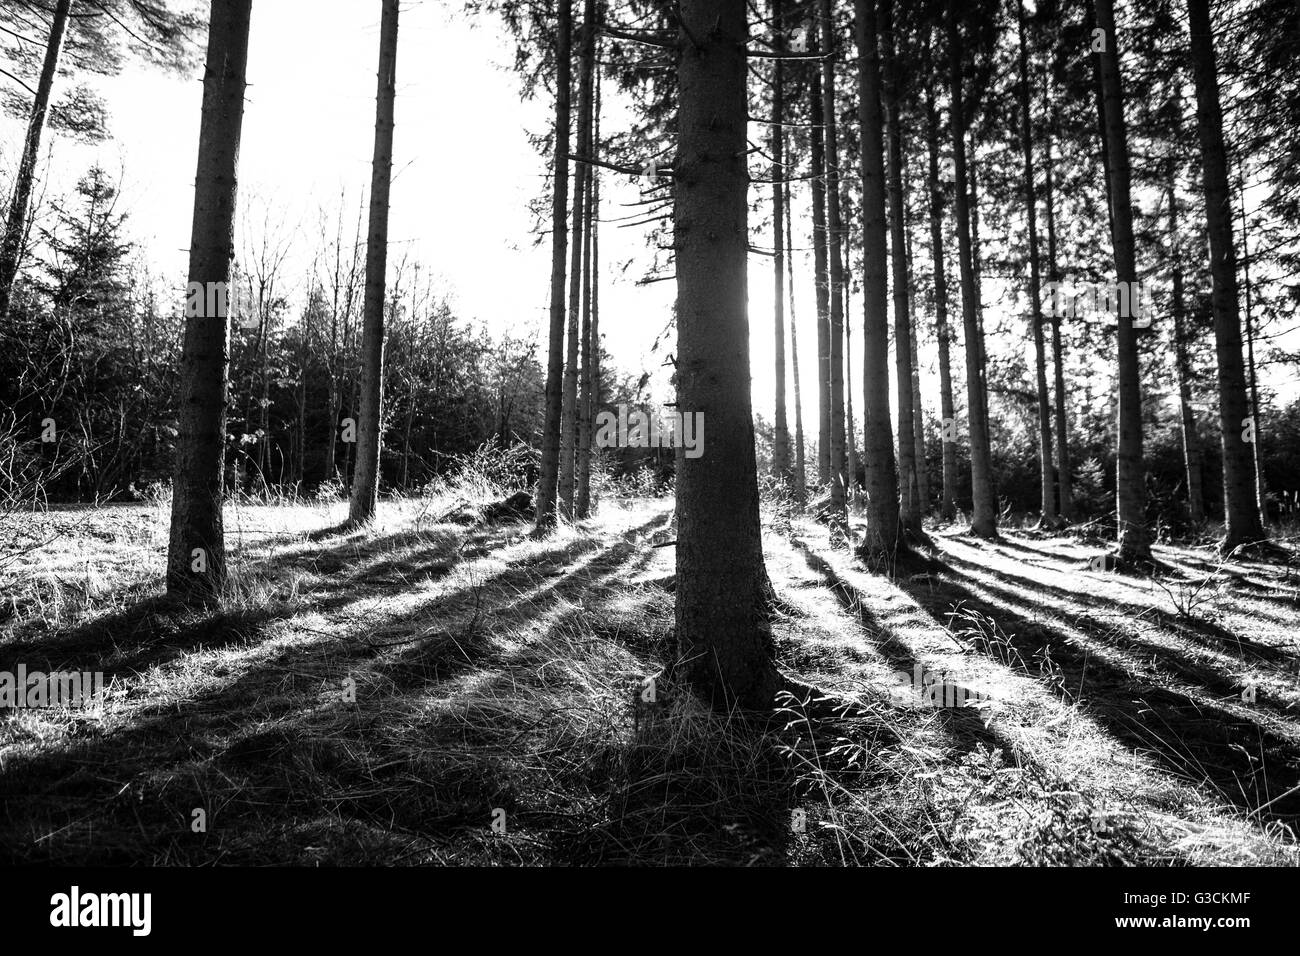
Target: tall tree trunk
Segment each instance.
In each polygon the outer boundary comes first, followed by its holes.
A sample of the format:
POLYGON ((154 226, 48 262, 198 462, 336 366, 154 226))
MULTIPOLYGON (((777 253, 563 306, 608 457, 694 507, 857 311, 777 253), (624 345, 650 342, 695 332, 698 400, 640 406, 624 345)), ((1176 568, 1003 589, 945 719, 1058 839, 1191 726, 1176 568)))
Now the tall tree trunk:
MULTIPOLYGON (((1057 482, 1060 518, 1067 522, 1073 520, 1074 512, 1065 394, 1064 363, 1061 325, 1063 317, 1059 313, 1053 317, 1054 410, 1056 426, 1057 482)), ((1045 169, 1045 204, 1048 250, 1048 280, 1055 285, 1060 281, 1056 244, 1053 159, 1052 152, 1053 133, 1059 124, 1057 107, 1050 100, 1046 80, 1044 86, 1044 103, 1048 118, 1045 169)))
POLYGON ((554 137, 552 215, 552 262, 548 359, 545 389, 545 414, 535 518, 538 531, 550 528, 555 524, 560 465, 566 313, 565 274, 568 233, 569 147, 570 143, 572 0, 557 0, 558 14, 555 51, 556 69, 556 96, 554 137))
POLYGON ((29 209, 41 139, 48 113, 52 87, 56 75, 71 7, 73 0, 56 0, 43 64, 29 118, 23 150, 16 174, 0 251, 0 322, 8 317, 13 287, 19 268, 25 242, 29 209))
POLYGON ((747 306, 747 28, 745 0, 682 0, 675 205, 678 349, 678 410, 682 415, 703 414, 710 435, 704 455, 692 459, 678 452, 676 625, 679 659, 690 683, 716 708, 770 709, 779 684, 771 632, 763 617, 770 590, 763 560, 750 388, 747 306))
POLYGON ((1019 94, 1021 113, 1021 143, 1023 155, 1023 177, 1026 207, 1030 274, 1029 292, 1036 373, 1040 478, 1040 505, 1042 525, 1050 528, 1057 524, 1055 491, 1053 478, 1052 415, 1051 399, 1047 382, 1044 320, 1041 297, 1041 272, 1038 247, 1037 206, 1034 160, 1030 81, 1023 0, 1017 0, 1019 49, 1018 58, 1020 79, 1019 94))
POLYGON ((213 0, 211 6, 190 246, 188 288, 202 304, 186 320, 181 353, 179 411, 167 575, 167 593, 202 600, 215 599, 223 588, 226 572, 222 508, 224 489, 224 443, 229 352, 228 287, 233 249, 233 227, 237 182, 237 165, 243 115, 251 0, 213 0), (211 291, 220 299, 217 309, 207 308, 211 291))
POLYGON ((950 356, 951 329, 949 324, 947 279, 946 275, 943 228, 943 190, 939 175, 939 121, 929 67, 929 41, 927 36, 926 57, 926 121, 931 251, 933 263, 935 326, 940 384, 942 479, 940 517, 947 522, 955 518, 958 475, 955 432, 956 426, 950 356))
MULTIPOLYGON (((1145 495, 1140 370, 1136 336, 1130 310, 1118 309, 1117 314, 1118 382, 1118 441, 1117 486, 1118 550, 1121 560, 1144 561, 1150 558, 1150 541, 1145 519, 1145 495)), ((1097 23, 1105 38, 1104 49, 1099 53, 1106 125, 1106 143, 1109 160, 1112 206, 1114 255, 1117 279, 1121 288, 1138 289, 1130 191, 1130 170, 1119 55, 1112 0, 1095 0, 1097 23)))
MULTIPOLYGON (((830 380, 830 284, 826 219, 825 152, 824 120, 820 70, 814 70, 810 83, 811 143, 810 147, 815 289, 815 301, 817 316, 817 357, 819 425, 818 438, 818 480, 823 486, 831 480, 831 403, 830 380)), ((820 47, 813 41, 812 48, 820 47)))
MULTIPOLYGON (((785 293, 784 203, 785 199, 784 182, 787 176, 784 160, 784 62, 776 58, 773 62, 773 84, 771 108, 771 130, 773 227, 774 243, 773 275, 774 287, 774 331, 775 399, 773 451, 773 473, 787 487, 792 480, 786 402, 786 373, 784 317, 785 293)), ((785 20, 782 0, 771 0, 773 50, 779 55, 785 52, 785 20)))
MULTIPOLYGON (((577 413, 581 300, 581 282, 583 270, 583 226, 590 179, 591 166, 584 162, 575 166, 572 228, 574 237, 571 249, 566 356, 561 421, 561 438, 558 488, 561 514, 566 518, 573 517, 577 436, 579 429, 577 413)), ((594 0, 585 0, 580 45, 580 59, 577 146, 579 154, 587 158, 590 150, 591 130, 594 24, 594 0)))
POLYGON ((906 204, 904 190, 904 156, 897 56, 893 29, 893 0, 885 0, 883 7, 883 34, 885 49, 884 105, 888 127, 888 154, 890 245, 893 279, 892 294, 894 317, 896 403, 898 407, 897 441, 900 500, 900 519, 904 528, 915 533, 922 529, 916 461, 911 379, 912 357, 906 241, 906 204))
MULTIPOLYGON (((579 400, 579 434, 578 438, 575 513, 581 519, 588 517, 591 509, 590 479, 591 473, 591 451, 595 411, 594 392, 598 376, 595 367, 598 343, 595 339, 595 280, 594 248, 596 225, 599 215, 599 169, 592 164, 587 174, 589 198, 586 204, 586 219, 583 234, 583 267, 582 379, 579 400)), ((599 122, 600 114, 600 90, 599 75, 594 75, 593 105, 588 153, 594 160, 600 150, 599 122)), ((593 36, 593 66, 595 56, 593 36)))
POLYGON ((1213 35, 1208 0, 1188 0, 1190 43, 1197 102, 1197 116, 1212 283, 1212 305, 1217 359, 1224 490, 1225 536, 1220 546, 1224 553, 1265 538, 1256 497, 1251 447, 1257 425, 1251 418, 1242 357, 1242 342, 1226 151, 1224 143, 1213 35))
MULTIPOLYGON (((848 486, 851 491, 860 488, 858 474, 860 462, 857 450, 852 398, 853 391, 851 335, 852 324, 851 293, 851 284, 847 280, 844 287, 844 309, 846 319, 844 323, 845 414, 846 427, 845 431, 847 474, 848 486)), ((851 248, 849 232, 846 227, 844 245, 846 250, 851 248)), ((852 266, 846 261, 846 273, 852 266)))
POLYGON ((1172 297, 1171 308, 1174 325, 1175 364, 1179 390, 1181 429, 1188 492, 1189 514, 1192 521, 1198 523, 1205 519, 1202 477, 1203 458, 1192 405, 1191 384, 1191 368, 1187 330, 1183 271, 1182 267, 1176 182, 1176 158, 1171 154, 1166 163, 1166 196, 1168 205, 1170 261, 1172 280, 1172 297))
POLYGON ((797 322, 794 283, 793 256, 792 252, 793 240, 789 188, 788 182, 784 185, 785 193, 784 211, 785 217, 784 227, 786 236, 785 250, 786 254, 786 271, 792 281, 788 284, 789 304, 789 317, 795 412, 795 500, 802 506, 806 499, 806 477, 805 440, 803 427, 801 385, 797 341, 797 322))
POLYGON ((1239 193, 1241 202, 1242 240, 1242 266, 1245 300, 1245 315, 1246 361, 1250 400, 1250 416, 1254 426, 1254 440, 1251 444, 1254 470, 1256 496, 1262 529, 1268 526, 1267 499, 1262 460, 1262 437, 1259 397, 1254 342, 1253 294, 1250 273, 1250 261, 1249 230, 1246 204, 1244 175, 1239 157, 1238 164, 1239 193))
POLYGON ((844 290, 843 231, 838 162, 839 156, 835 93, 835 60, 837 47, 830 0, 820 0, 819 14, 822 48, 827 55, 822 61, 822 110, 825 133, 824 139, 827 211, 827 230, 830 282, 829 362, 830 366, 830 470, 831 486, 830 511, 836 521, 846 521, 846 475, 843 357, 844 290))
POLYGON ((993 495, 985 402, 983 396, 982 337, 979 325, 979 302, 973 250, 970 202, 970 184, 967 170, 962 82, 962 43, 957 0, 947 0, 947 23, 950 69, 950 119, 956 186, 954 207, 958 239, 966 354, 969 436, 972 478, 972 534, 988 538, 996 536, 997 513, 993 495))
POLYGON ((873 0, 856 0, 855 33, 859 59, 859 96, 858 107, 861 142, 864 329, 863 360, 865 490, 868 522, 861 548, 861 557, 873 564, 890 561, 901 546, 893 431, 890 420, 888 358, 888 308, 886 216, 886 189, 881 100, 881 69, 873 0))
POLYGON ((384 313, 387 258, 389 202, 391 179, 399 0, 383 0, 377 88, 376 120, 367 247, 359 418, 357 432, 356 467, 351 493, 349 519, 353 524, 371 521, 377 507, 383 418, 383 391, 384 313))
MULTIPOLYGON (((910 375, 912 398, 914 454, 916 465, 919 513, 922 518, 930 510, 930 491, 919 368, 919 344, 917 336, 916 311, 916 294, 909 295, 909 336, 912 343, 910 375)), ((907 267, 909 288, 913 289, 914 270, 912 229, 908 227, 906 239, 907 267)))

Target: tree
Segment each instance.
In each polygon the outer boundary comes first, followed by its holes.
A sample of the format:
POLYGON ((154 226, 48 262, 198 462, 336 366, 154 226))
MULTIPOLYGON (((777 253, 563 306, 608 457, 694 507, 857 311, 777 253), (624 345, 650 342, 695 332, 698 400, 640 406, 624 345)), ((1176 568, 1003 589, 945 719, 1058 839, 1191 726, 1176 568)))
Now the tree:
POLYGON ((554 137, 552 212, 552 269, 550 283, 550 314, 545 401, 546 413, 542 444, 535 517, 538 530, 545 530, 555 524, 560 467, 565 335, 565 262, 568 234, 567 223, 571 94, 572 0, 558 0, 558 22, 555 34, 556 93, 554 137))
POLYGON ((1197 104, 1197 117, 1212 284, 1212 307, 1217 361, 1224 497, 1225 535, 1219 546, 1224 553, 1264 539, 1256 491, 1252 447, 1256 429, 1246 391, 1231 206, 1212 27, 1208 0, 1188 0, 1189 28, 1197 104))
POLYGON ((1024 167, 1023 179, 1027 224, 1027 238, 1030 269, 1029 290, 1031 328, 1035 354, 1035 360, 1040 482, 1040 503, 1041 525, 1051 528, 1057 523, 1053 471, 1051 401, 1047 383, 1043 308, 1041 298, 1041 273, 1038 244, 1037 207, 1029 69, 1023 0, 1018 0, 1017 7, 1019 86, 1019 101, 1021 116, 1021 143, 1024 167))
POLYGON ((855 31, 859 62, 859 90, 858 109, 862 179, 863 306, 864 310, 863 359, 863 410, 865 477, 868 523, 859 554, 871 564, 891 563, 901 545, 893 431, 890 419, 888 357, 888 308, 885 169, 881 99, 881 69, 873 0, 856 0, 855 31))
POLYGON ((71 7, 71 0, 56 0, 44 61, 32 106, 21 156, 10 201, 3 240, 0 246, 0 322, 8 317, 12 288, 18 271, 27 224, 27 219, 41 139, 50 105, 50 98, 71 7))
POLYGON ((904 155, 899 67, 895 39, 893 1, 885 0, 883 7, 883 33, 885 48, 884 104, 888 123, 888 191, 894 320, 896 398, 898 407, 898 462, 900 501, 900 519, 905 530, 915 533, 921 532, 921 512, 914 432, 915 427, 912 388, 912 348, 910 322, 910 298, 906 238, 906 198, 904 188, 904 155))
POLYGON ((925 99, 930 231, 933 266, 933 289, 940 391, 942 476, 941 519, 950 520, 956 517, 957 465, 955 433, 955 414, 950 356, 951 333, 948 312, 948 292, 944 249, 943 216, 944 197, 939 175, 939 122, 932 83, 929 78, 929 44, 927 35, 926 56, 927 63, 925 99))
POLYGON ((778 56, 773 62, 773 88, 771 102, 771 128, 770 132, 774 247, 773 264, 774 290, 774 329, 775 401, 773 455, 773 472, 780 481, 789 486, 792 479, 786 404, 786 377, 784 311, 786 282, 784 236, 785 203, 784 114, 785 110, 784 93, 785 78, 784 63, 780 56, 785 50, 785 27, 784 12, 781 0, 772 0, 771 5, 774 43, 773 47, 778 56))
POLYGON ((193 307, 188 307, 182 346, 178 430, 167 575, 168 593, 208 601, 220 594, 226 575, 222 511, 224 488, 224 446, 229 330, 225 304, 232 256, 237 164, 242 125, 251 0, 212 0, 203 95, 188 278, 193 307))
MULTIPOLYGON (((1150 561, 1150 538, 1145 519, 1145 491, 1140 372, 1137 339, 1130 310, 1120 308, 1117 312, 1118 421, 1117 484, 1118 559, 1129 563, 1150 561)), ((1112 0, 1095 0, 1097 27, 1103 32, 1099 60, 1105 120, 1105 142, 1108 155, 1115 270, 1119 288, 1138 289, 1130 185, 1130 168, 1122 82, 1112 0)))
POLYGON ((765 616, 770 591, 763 559, 750 387, 747 306, 747 29, 745 0, 682 0, 680 7, 678 140, 674 205, 678 330, 677 399, 680 414, 702 414, 707 425, 705 453, 696 459, 679 455, 676 494, 678 523, 676 625, 681 665, 689 682, 716 708, 770 709, 780 681, 774 662, 774 644, 765 616))
POLYGON ((842 210, 839 183, 839 150, 835 100, 835 55, 837 46, 830 0, 820 0, 819 15, 822 47, 826 55, 822 61, 821 87, 825 158, 825 192, 827 204, 827 234, 830 304, 828 338, 830 421, 830 510, 833 521, 846 524, 846 467, 843 364, 845 271, 844 267, 842 210))
POLYGON ((818 433, 818 481, 823 484, 831 481, 831 432, 830 279, 828 255, 825 168, 825 136, 821 73, 815 69, 810 81, 810 126, 811 196, 813 215, 813 232, 815 296, 817 319, 818 433))
MULTIPOLYGON (((1056 427, 1058 513, 1061 520, 1067 522, 1073 520, 1074 512, 1066 403, 1062 333, 1061 327, 1063 316, 1058 313, 1052 323, 1054 383, 1054 412, 1056 427)), ((1057 250, 1053 158, 1053 131, 1060 123, 1055 103, 1051 101, 1046 76, 1044 86, 1044 103, 1047 116, 1047 140, 1044 163, 1045 169, 1044 197, 1047 237, 1047 266, 1049 281, 1054 284, 1060 281, 1057 250)))
POLYGON ((586 207, 592 168, 590 164, 593 98, 592 93, 594 58, 595 0, 585 0, 579 54, 580 60, 577 147, 583 161, 575 168, 572 224, 573 236, 569 277, 568 320, 561 414, 561 433, 558 489, 561 512, 565 518, 573 517, 577 441, 579 436, 578 405, 581 305, 586 207))
POLYGON ((1171 276, 1171 311, 1174 325, 1175 371, 1179 391, 1180 423, 1188 496, 1189 516, 1195 524, 1205 519, 1202 473, 1203 458, 1192 405, 1190 358, 1179 225, 1176 180, 1176 160, 1172 152, 1166 159, 1166 201, 1168 205, 1169 265, 1171 276))
POLYGON ((973 500, 971 533, 980 537, 990 538, 996 536, 996 510, 993 492, 983 373, 984 365, 979 313, 980 309, 973 248, 970 198, 971 186, 966 159, 966 121, 963 100, 962 42, 957 0, 947 0, 947 27, 949 46, 950 86, 950 120, 956 188, 954 203, 961 282, 967 377, 968 411, 973 500))
POLYGON ((0 94, 4 111, 26 117, 27 129, 10 200, 0 250, 0 321, 8 316, 13 287, 21 266, 28 225, 37 158, 45 129, 62 131, 82 139, 99 140, 105 136, 105 108, 96 91, 81 82, 73 86, 59 102, 51 100, 55 81, 58 76, 85 72, 114 75, 120 71, 125 59, 118 33, 129 36, 129 51, 158 66, 174 70, 189 65, 190 35, 202 22, 191 10, 170 10, 170 0, 95 0, 77 7, 72 0, 53 0, 53 5, 35 0, 8 0, 0 6, 0 36, 16 40, 2 51, 8 67, 0 73, 29 94, 32 100, 7 89, 0 94), (23 34, 23 30, 48 19, 50 27, 41 57, 35 54, 41 47, 23 34), (35 89, 24 78, 35 80, 35 89))
POLYGON ((356 460, 349 512, 350 523, 363 523, 371 520, 377 507, 382 434, 384 377, 383 373, 385 289, 387 262, 389 199, 392 175, 396 57, 398 36, 399 0, 383 0, 381 22, 375 136, 373 156, 364 300, 364 317, 356 460))

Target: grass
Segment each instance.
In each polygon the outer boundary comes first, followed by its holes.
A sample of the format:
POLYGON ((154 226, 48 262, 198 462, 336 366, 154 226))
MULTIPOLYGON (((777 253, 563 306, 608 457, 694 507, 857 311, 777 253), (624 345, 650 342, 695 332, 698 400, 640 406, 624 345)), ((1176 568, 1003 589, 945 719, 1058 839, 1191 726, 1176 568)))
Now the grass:
MULTIPOLYGON (((136 864, 576 864, 856 865, 1296 863, 1292 788, 1297 776, 1295 648, 1277 589, 1289 587, 1278 568, 1227 561, 1221 585, 1198 592, 1197 616, 1182 615, 1152 583, 1084 572, 1084 547, 1066 538, 1010 536, 995 544, 936 533, 943 569, 892 582, 866 572, 826 539, 826 529, 783 508, 768 514, 766 561, 780 599, 773 626, 783 669, 858 704, 851 717, 818 721, 788 700, 779 720, 763 728, 708 711, 685 689, 657 679, 653 702, 643 692, 673 655, 672 555, 670 503, 659 498, 607 498, 596 516, 535 540, 527 523, 483 524, 473 516, 502 486, 475 478, 383 504, 372 528, 339 532, 347 506, 337 501, 242 502, 228 507, 232 583, 219 608, 194 613, 160 598, 169 503, 47 510, 10 527, 13 561, 1 565, 0 669, 103 670, 110 685, 102 708, 11 711, 0 718, 0 853, 9 862, 136 864), (919 667, 993 689, 989 706, 936 709, 890 691, 892 675, 919 667), (1245 678, 1261 689, 1255 706, 1220 699, 1245 678)), ((1219 564, 1207 547, 1160 550, 1191 586, 1219 564)))

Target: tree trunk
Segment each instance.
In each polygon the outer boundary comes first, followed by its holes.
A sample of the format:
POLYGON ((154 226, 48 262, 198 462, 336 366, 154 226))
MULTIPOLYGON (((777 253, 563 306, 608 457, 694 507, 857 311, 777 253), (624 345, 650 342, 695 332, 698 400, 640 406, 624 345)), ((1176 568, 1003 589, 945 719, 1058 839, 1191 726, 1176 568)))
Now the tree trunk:
POLYGON ((897 444, 900 499, 900 520, 905 530, 918 532, 922 529, 915 450, 914 419, 911 378, 912 358, 906 240, 906 209, 903 166, 904 156, 897 56, 894 37, 892 0, 885 0, 883 7, 883 33, 885 48, 885 71, 884 102, 888 128, 888 153, 890 248, 893 277, 892 295, 894 318, 896 400, 898 408, 897 444))
MULTIPOLYGON (((579 400, 579 433, 578 438, 575 512, 579 519, 589 517, 591 505, 590 485, 591 467, 591 450, 595 409, 593 396, 597 375, 594 365, 599 344, 595 341, 595 294, 594 285, 596 278, 594 260, 595 224, 599 216, 599 168, 592 165, 587 174, 588 199, 583 233, 582 376, 579 400)), ((599 126, 600 106, 599 75, 594 77, 593 106, 588 151, 589 156, 594 159, 600 150, 599 126)), ((596 52, 592 50, 593 65, 596 52)))
POLYGON ((237 184, 237 164, 243 113, 251 0, 213 0, 210 14, 188 275, 189 289, 203 304, 186 320, 180 365, 179 426, 173 484, 173 495, 167 575, 167 593, 202 600, 215 599, 224 585, 226 571, 222 508, 224 489, 224 442, 229 351, 228 286, 233 249, 233 225, 237 184), (207 309, 208 291, 217 289, 218 309, 207 309))
POLYGON ((1262 437, 1258 385, 1256 371, 1252 284, 1250 274, 1249 227, 1245 203, 1244 175, 1239 157, 1238 164, 1239 193, 1241 200, 1242 241, 1242 267, 1244 290, 1246 354, 1250 409, 1250 416, 1254 426, 1254 440, 1251 444, 1254 472, 1256 497, 1262 528, 1266 529, 1268 524, 1267 501, 1262 459, 1262 437))
MULTIPOLYGON (((581 301, 581 282, 583 271, 583 225, 585 221, 585 209, 589 188, 591 166, 585 162, 575 165, 572 227, 574 238, 571 248, 566 356, 561 421, 560 463, 558 488, 561 514, 566 518, 573 518, 577 437, 579 430, 577 411, 581 301)), ((594 22, 594 0, 585 0, 583 24, 581 32, 577 148, 580 155, 587 157, 590 150, 591 131, 594 22)))
POLYGON ((940 517, 947 522, 956 518, 956 501, 958 477, 955 430, 956 426, 950 356, 951 333, 948 310, 948 291, 945 262, 943 226, 943 189, 939 177, 939 121, 932 84, 929 79, 929 46, 927 37, 926 58, 926 104, 930 232, 934 277, 934 304, 940 387, 942 482, 940 517))
POLYGON ((861 548, 861 556, 870 563, 890 562, 900 546, 898 492, 889 401, 888 347, 888 308, 885 171, 881 101, 881 71, 874 5, 870 0, 856 0, 855 32, 859 59, 859 98, 858 107, 861 142, 862 192, 864 333, 863 338, 863 408, 865 479, 868 524, 861 548))
POLYGON ((1183 274, 1181 256, 1176 183, 1176 159, 1171 155, 1167 161, 1166 197, 1169 209, 1169 238, 1172 291, 1171 311, 1174 324, 1175 366, 1179 388, 1181 429, 1188 492, 1189 514, 1192 521, 1198 523, 1205 519, 1202 477, 1203 457, 1193 411, 1191 389, 1191 366, 1189 357, 1183 274))
MULTIPOLYGON (((919 345, 916 329, 916 294, 909 295, 909 333, 911 344, 910 380, 912 396, 914 453, 916 467, 919 516, 923 518, 930 508, 930 492, 919 369, 919 345)), ((907 269, 909 288, 914 289, 914 266, 912 242, 912 230, 909 225, 906 238, 907 269)))
POLYGON ((962 86, 962 45, 957 0, 947 0, 947 27, 949 43, 951 112, 950 118, 956 185, 954 206, 958 239, 966 354, 969 436, 972 478, 972 534, 987 538, 996 536, 996 509, 992 488, 990 455, 983 388, 982 359, 982 337, 979 326, 979 302, 974 260, 965 137, 965 123, 962 86))
POLYGON ((1055 492, 1053 476, 1052 427, 1052 405, 1047 380, 1045 338, 1043 328, 1044 321, 1041 297, 1041 272, 1038 248, 1037 207, 1033 145, 1033 134, 1028 57, 1023 0, 1017 0, 1019 49, 1018 58, 1020 79, 1019 94, 1021 113, 1021 143, 1023 155, 1023 178, 1026 208, 1030 273, 1029 292, 1035 361, 1037 396, 1041 525, 1051 528, 1057 524, 1055 492))
POLYGON ((1208 0, 1188 0, 1190 42, 1197 101, 1197 124, 1200 143, 1206 219, 1211 265, 1212 299, 1218 378, 1224 497, 1225 535, 1220 546, 1224 553, 1265 538, 1256 499, 1252 453, 1249 443, 1258 424, 1251 419, 1242 356, 1242 341, 1226 152, 1224 143, 1213 35, 1208 0))
MULTIPOLYGON (((774 298, 774 338, 775 396, 773 451, 773 473, 782 484, 788 487, 792 481, 786 401, 786 374, 784 312, 786 279, 784 238, 785 200, 784 180, 787 176, 784 160, 784 62, 777 58, 773 63, 770 141, 771 153, 774 251, 773 266, 774 298)), ((773 48, 778 55, 785 52, 785 22, 782 0, 771 0, 773 48)))
POLYGON ((835 67, 836 45, 830 0, 820 0, 820 27, 822 47, 827 56, 822 61, 822 110, 825 133, 824 137, 830 291, 829 357, 830 373, 830 511, 837 521, 846 521, 846 481, 843 354, 844 295, 843 232, 838 161, 839 154, 835 94, 835 67))
POLYGON ((48 113, 52 87, 56 75, 71 7, 73 0, 56 0, 43 65, 31 110, 22 154, 16 174, 2 243, 0 247, 0 322, 8 318, 13 287, 19 269, 25 242, 29 209, 41 139, 48 113))
MULTIPOLYGON (((824 485, 830 481, 831 407, 830 378, 830 303, 828 251, 826 229, 825 146, 821 75, 819 70, 813 72, 810 84, 811 158, 815 287, 815 300, 817 315, 817 352, 819 425, 818 438, 818 481, 824 485)), ((820 47, 815 42, 809 47, 820 47)))
POLYGON ((383 389, 384 315, 387 257, 389 202, 391 179, 399 0, 383 0, 377 90, 376 126, 372 168, 369 227, 367 247, 359 421, 357 431, 356 466, 350 500, 349 519, 353 524, 371 521, 377 507, 383 415, 383 389))
POLYGON ((536 508, 536 524, 539 531, 555 524, 560 464, 565 335, 565 263, 568 234, 568 181, 570 132, 572 0, 558 0, 558 18, 555 53, 556 63, 556 96, 553 169, 554 182, 552 200, 552 263, 548 359, 545 389, 545 415, 536 508))
MULTIPOLYGON (((1145 496, 1140 371, 1137 341, 1130 310, 1117 309, 1118 388, 1118 441, 1117 485, 1118 549, 1120 559, 1131 561, 1150 560, 1149 534, 1145 521, 1145 496)), ((1120 288, 1136 289, 1137 278, 1130 192, 1130 170, 1117 40, 1112 0, 1095 0, 1098 27, 1105 33, 1104 49, 1099 53, 1106 125, 1106 141, 1110 170, 1115 268, 1120 288)))
POLYGON ((750 389, 747 306, 747 28, 745 0, 681 0, 678 138, 674 219, 676 255, 678 348, 678 411, 684 415, 702 414, 710 435, 703 455, 692 459, 678 451, 676 621, 679 660, 689 682, 716 708, 769 709, 780 684, 770 630, 764 618, 769 589, 763 558, 750 389))
MULTIPOLYGON (((795 411, 795 500, 802 506, 806 499, 806 476, 805 443, 802 414, 801 386, 797 342, 797 324, 794 285, 793 280, 788 284, 789 302, 789 318, 795 411)), ((785 232, 786 272, 793 279, 794 272, 792 251, 793 240, 788 181, 784 186, 785 192, 784 212, 785 216, 784 227, 785 232)))
MULTIPOLYGON (((1054 406, 1056 427, 1057 481, 1059 503, 1058 512, 1061 519, 1067 522, 1073 520, 1074 512, 1065 395, 1064 365, 1061 324, 1063 316, 1054 315, 1052 327, 1054 378, 1054 406)), ((1045 204, 1048 250, 1048 274, 1050 283, 1059 283, 1060 275, 1057 261, 1054 197, 1054 181, 1052 147, 1052 135, 1058 124, 1058 112, 1054 104, 1050 103, 1046 81, 1044 87, 1044 104, 1048 115, 1047 146, 1045 165, 1045 204)))

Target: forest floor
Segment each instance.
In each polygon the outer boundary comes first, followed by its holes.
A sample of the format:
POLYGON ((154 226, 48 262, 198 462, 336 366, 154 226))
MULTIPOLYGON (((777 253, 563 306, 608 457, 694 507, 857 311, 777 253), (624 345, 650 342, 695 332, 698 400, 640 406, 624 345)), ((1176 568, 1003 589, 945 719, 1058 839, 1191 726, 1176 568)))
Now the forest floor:
POLYGON ((0 861, 70 864, 1232 864, 1296 865, 1300 814, 1300 563, 1220 562, 1210 548, 1157 547, 1162 573, 1153 579, 1089 570, 1103 543, 1014 531, 991 543, 936 527, 937 569, 893 581, 865 570, 815 522, 765 513, 766 564, 780 601, 772 626, 782 669, 859 705, 851 719, 812 720, 792 705, 788 725, 760 729, 707 712, 690 695, 659 681, 651 704, 644 689, 672 655, 672 509, 666 499, 607 500, 596 517, 537 541, 526 523, 456 524, 428 501, 386 502, 368 532, 335 532, 346 505, 231 506, 226 516, 234 584, 220 611, 177 609, 159 596, 168 532, 165 506, 59 507, 11 520, 0 543, 0 671, 102 671, 108 688, 96 707, 9 710, 0 715, 0 861))

